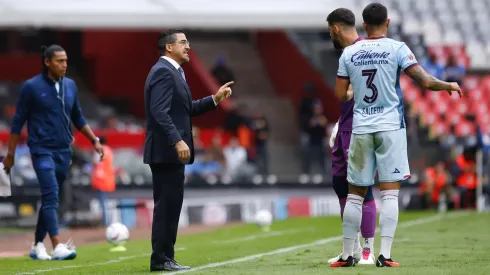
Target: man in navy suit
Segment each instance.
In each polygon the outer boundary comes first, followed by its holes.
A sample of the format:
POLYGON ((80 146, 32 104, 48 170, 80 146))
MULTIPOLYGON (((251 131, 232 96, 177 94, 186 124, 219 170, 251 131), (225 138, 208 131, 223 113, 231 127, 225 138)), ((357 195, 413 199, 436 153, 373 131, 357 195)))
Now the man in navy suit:
POLYGON ((232 92, 230 86, 234 82, 229 82, 219 88, 215 95, 209 96, 199 100, 193 101, 181 64, 190 60, 188 53, 190 45, 182 30, 171 29, 160 34, 159 41, 159 48, 162 55, 149 72, 145 85, 146 135, 144 154, 144 163, 149 164, 152 172, 153 180, 153 187, 154 209, 152 231, 152 251, 150 267, 150 271, 176 271, 189 269, 189 267, 180 265, 174 260, 174 250, 183 198, 185 164, 191 164, 194 159, 194 151, 191 118, 202 114, 208 111, 216 109, 216 105, 226 98, 230 96, 232 92))

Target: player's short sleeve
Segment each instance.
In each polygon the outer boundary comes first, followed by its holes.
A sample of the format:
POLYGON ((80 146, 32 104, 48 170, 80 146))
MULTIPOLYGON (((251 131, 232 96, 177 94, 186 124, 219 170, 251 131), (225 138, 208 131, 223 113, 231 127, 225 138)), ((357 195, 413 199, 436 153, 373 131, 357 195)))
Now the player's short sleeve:
POLYGON ((418 63, 415 57, 415 56, 405 43, 403 43, 403 44, 399 49, 397 52, 397 61, 402 70, 406 71, 408 69, 414 66, 418 65, 418 63))
POLYGON ((345 60, 345 52, 344 52, 339 59, 339 64, 338 68, 337 77, 347 79, 349 79, 349 77, 345 60))

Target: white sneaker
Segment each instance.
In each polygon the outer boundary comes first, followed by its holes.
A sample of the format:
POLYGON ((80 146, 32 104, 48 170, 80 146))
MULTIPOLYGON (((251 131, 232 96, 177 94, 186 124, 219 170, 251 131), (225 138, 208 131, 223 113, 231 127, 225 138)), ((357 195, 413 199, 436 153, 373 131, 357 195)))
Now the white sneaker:
MULTIPOLYGON (((362 250, 355 251, 353 257, 357 264, 362 258, 362 250)), ((339 254, 339 255, 335 257, 328 260, 328 263, 333 263, 338 261, 341 257, 342 253, 339 254)))
POLYGON ((71 240, 69 240, 66 244, 60 243, 57 245, 52 254, 52 259, 55 260, 71 260, 76 258, 77 254, 71 240))
POLYGON ((374 265, 375 263, 375 257, 372 252, 371 252, 369 248, 364 248, 362 252, 362 259, 357 263, 360 265, 374 265))
POLYGON ((34 260, 51 260, 51 256, 49 256, 45 247, 43 243, 42 242, 38 242, 36 246, 33 242, 31 249, 31 253, 30 251, 29 257, 34 260))

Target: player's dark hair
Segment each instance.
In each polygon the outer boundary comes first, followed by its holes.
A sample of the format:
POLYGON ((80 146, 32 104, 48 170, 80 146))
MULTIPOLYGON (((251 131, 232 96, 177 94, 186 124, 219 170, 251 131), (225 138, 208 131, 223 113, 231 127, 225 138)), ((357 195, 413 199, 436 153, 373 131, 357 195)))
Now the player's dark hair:
POLYGON ((331 12, 327 17, 327 21, 329 25, 338 24, 343 24, 350 27, 355 27, 355 17, 354 13, 350 10, 345 8, 338 8, 331 12))
POLYGON ((176 34, 181 33, 185 34, 184 33, 184 31, 180 29, 169 29, 165 31, 160 33, 158 41, 158 47, 160 54, 164 54, 166 51, 166 45, 169 44, 175 43, 177 39, 176 34))
POLYGON ((362 13, 362 16, 365 24, 372 26, 379 26, 387 22, 388 16, 387 8, 383 5, 379 3, 371 3, 365 7, 362 13))
POLYGON ((41 60, 42 64, 42 68, 43 72, 47 72, 47 68, 48 69, 45 64, 45 59, 51 60, 55 53, 58 52, 63 52, 65 51, 61 46, 54 44, 48 47, 44 46, 45 45, 41 46, 41 54, 42 58, 41 60))

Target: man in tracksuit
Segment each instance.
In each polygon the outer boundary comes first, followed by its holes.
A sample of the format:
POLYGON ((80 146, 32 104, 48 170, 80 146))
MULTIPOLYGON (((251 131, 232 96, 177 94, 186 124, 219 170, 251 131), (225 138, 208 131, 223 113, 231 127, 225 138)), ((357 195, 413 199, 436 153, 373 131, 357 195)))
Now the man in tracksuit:
POLYGON ((103 152, 101 144, 88 125, 82 114, 77 95, 77 87, 74 81, 64 76, 67 68, 67 55, 63 48, 57 45, 53 45, 48 48, 43 47, 43 73, 28 80, 22 86, 17 102, 15 115, 13 119, 8 148, 8 153, 3 162, 8 174, 14 163, 15 150, 24 124, 28 122, 28 144, 41 191, 41 203, 35 234, 35 240, 30 254, 31 258, 41 260, 57 260, 74 259, 77 255, 70 243, 61 243, 59 239, 58 222, 59 188, 66 178, 71 161, 71 151, 70 146, 73 139, 72 124, 88 138, 92 141, 95 150, 103 157, 103 152), (43 243, 46 234, 49 234, 53 248, 53 254, 49 256, 43 243))

